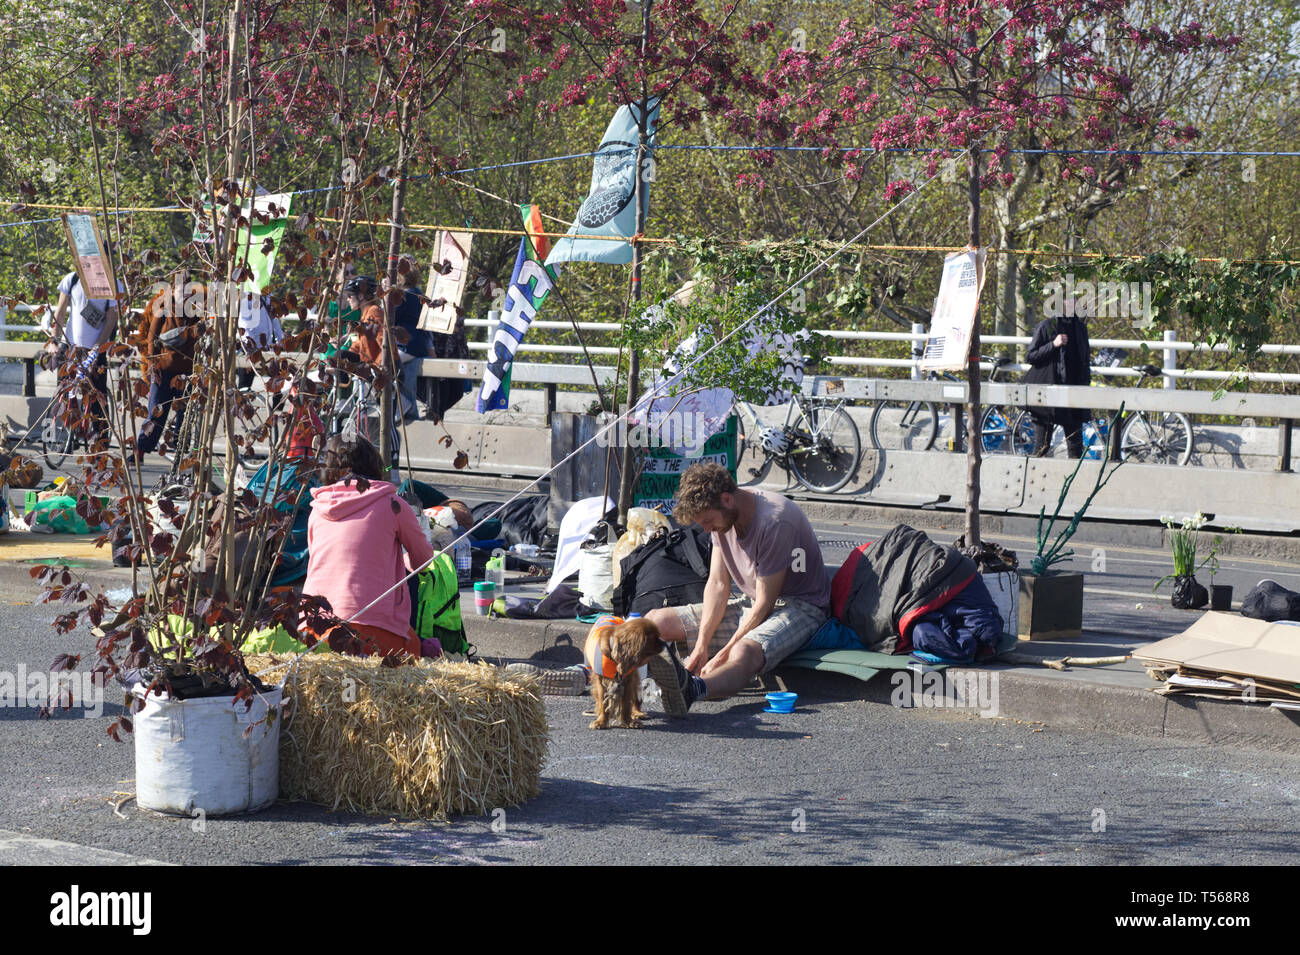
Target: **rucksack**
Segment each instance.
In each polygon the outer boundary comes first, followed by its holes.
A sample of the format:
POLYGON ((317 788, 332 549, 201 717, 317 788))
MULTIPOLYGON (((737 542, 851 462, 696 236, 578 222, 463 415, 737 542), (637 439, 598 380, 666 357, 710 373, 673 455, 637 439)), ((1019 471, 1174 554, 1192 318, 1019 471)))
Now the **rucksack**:
POLYGON ((437 638, 445 653, 472 656, 472 646, 468 643, 461 614, 458 577, 451 554, 439 553, 429 565, 414 577, 411 625, 420 639, 437 638))
POLYGON ((620 562, 621 578, 613 593, 611 601, 615 615, 626 617, 630 613, 645 613, 653 609, 702 603, 709 571, 712 549, 711 535, 700 528, 694 526, 687 528, 675 527, 668 531, 662 530, 620 562))

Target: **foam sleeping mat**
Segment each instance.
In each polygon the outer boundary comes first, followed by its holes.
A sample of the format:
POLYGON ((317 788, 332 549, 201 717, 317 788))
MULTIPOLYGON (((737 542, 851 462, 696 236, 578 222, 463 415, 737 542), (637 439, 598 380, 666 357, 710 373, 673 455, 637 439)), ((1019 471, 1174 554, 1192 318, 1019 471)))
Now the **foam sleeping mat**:
POLYGON ((801 650, 786 658, 779 666, 786 666, 838 673, 867 681, 883 670, 896 670, 912 668, 931 670, 945 669, 943 665, 924 664, 913 659, 908 655, 895 655, 864 650, 846 649, 801 650))

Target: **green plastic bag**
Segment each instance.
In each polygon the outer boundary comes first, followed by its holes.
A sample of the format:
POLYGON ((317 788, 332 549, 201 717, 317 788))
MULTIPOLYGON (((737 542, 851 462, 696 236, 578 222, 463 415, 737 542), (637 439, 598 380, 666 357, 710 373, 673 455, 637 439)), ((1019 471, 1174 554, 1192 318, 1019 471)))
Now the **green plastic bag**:
POLYGON ((70 496, 57 496, 36 503, 30 511, 36 515, 33 519, 34 524, 48 525, 55 533, 87 534, 99 527, 92 527, 76 513, 77 500, 70 496))

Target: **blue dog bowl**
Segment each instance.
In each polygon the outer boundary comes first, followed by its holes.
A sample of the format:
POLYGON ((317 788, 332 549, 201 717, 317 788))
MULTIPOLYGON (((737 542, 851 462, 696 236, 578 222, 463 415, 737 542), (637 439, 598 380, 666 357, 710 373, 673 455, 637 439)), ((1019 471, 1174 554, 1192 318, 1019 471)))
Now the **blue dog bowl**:
POLYGON ((797 693, 789 692, 773 692, 765 695, 769 705, 764 711, 770 713, 787 714, 792 713, 797 699, 797 693))

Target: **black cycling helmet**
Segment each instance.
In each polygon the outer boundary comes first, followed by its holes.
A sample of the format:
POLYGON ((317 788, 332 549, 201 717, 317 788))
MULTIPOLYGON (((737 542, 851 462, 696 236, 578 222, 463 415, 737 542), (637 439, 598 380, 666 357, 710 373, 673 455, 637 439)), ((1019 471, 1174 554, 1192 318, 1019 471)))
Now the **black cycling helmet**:
POLYGON ((357 275, 348 279, 343 286, 343 291, 347 293, 356 294, 361 298, 366 299, 373 297, 376 287, 374 279, 369 276, 357 275))

